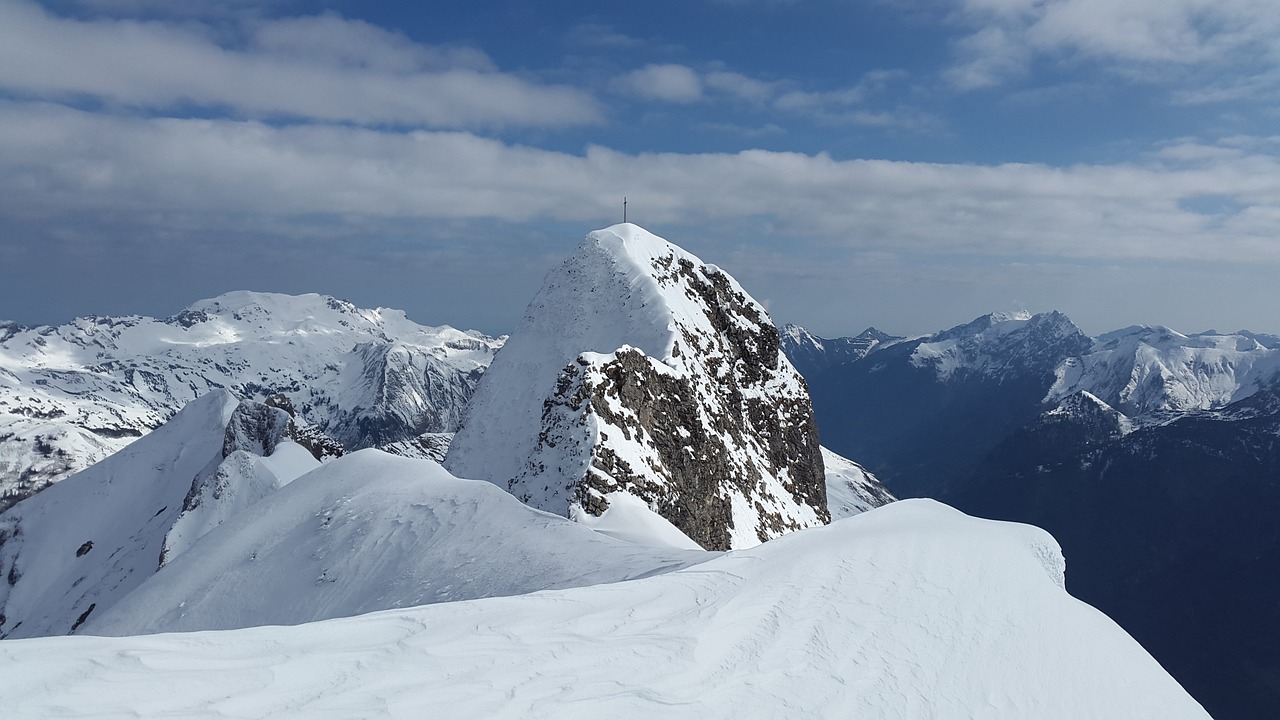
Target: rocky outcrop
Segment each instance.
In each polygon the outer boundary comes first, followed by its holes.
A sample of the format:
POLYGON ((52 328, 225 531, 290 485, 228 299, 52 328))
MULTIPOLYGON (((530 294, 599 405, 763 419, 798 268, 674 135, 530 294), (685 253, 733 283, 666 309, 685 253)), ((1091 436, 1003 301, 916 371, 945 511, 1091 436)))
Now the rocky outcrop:
POLYGON ((522 323, 477 389, 476 400, 445 461, 454 474, 489 480, 505 487, 529 504, 561 515, 617 513, 609 499, 619 492, 634 496, 706 549, 724 549, 754 545, 787 532, 828 522, 825 483, 817 431, 806 386, 781 351, 777 331, 764 310, 726 273, 633 225, 621 225, 591 234, 574 255, 548 277, 522 323))
MULTIPOLYGON (((299 475, 318 466, 319 456, 315 456, 314 449, 296 444, 279 457, 278 450, 299 436, 298 426, 286 408, 291 409, 286 398, 274 395, 267 404, 249 400, 241 401, 231 413, 223 437, 222 462, 210 464, 196 475, 182 504, 182 510, 165 536, 158 566, 165 566, 205 534, 294 479, 299 475)), ((316 435, 312 427, 306 438, 315 439, 316 435)))
POLYGON ((293 419, 288 412, 283 409, 262 403, 246 401, 241 403, 232 414, 225 433, 222 454, 224 458, 239 450, 263 456, 272 454, 280 441, 289 437, 293 430, 293 419))

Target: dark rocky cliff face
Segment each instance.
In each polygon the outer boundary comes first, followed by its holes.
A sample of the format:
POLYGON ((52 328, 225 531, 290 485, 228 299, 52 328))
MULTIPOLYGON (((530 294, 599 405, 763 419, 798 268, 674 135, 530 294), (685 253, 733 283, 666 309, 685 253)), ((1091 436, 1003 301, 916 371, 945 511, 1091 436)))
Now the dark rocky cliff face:
MULTIPOLYGON (((544 443, 555 443, 560 427, 583 427, 591 418, 601 427, 597 444, 591 446, 586 472, 568 487, 574 501, 596 516, 608 509, 607 493, 623 491, 643 499, 694 541, 708 549, 729 550, 735 524, 729 490, 756 500, 757 523, 750 530, 760 542, 803 527, 798 520, 777 507, 778 499, 813 508, 822 522, 829 522, 823 468, 811 406, 805 397, 773 405, 759 399, 744 400, 740 387, 722 386, 730 412, 706 416, 701 408, 698 382, 655 370, 652 360, 636 350, 623 350, 607 363, 597 365, 584 361, 565 370, 555 396, 546 402, 544 443), (615 451, 611 433, 620 434, 627 444, 643 442, 650 451, 640 467, 615 451), (744 462, 740 450, 755 444, 764 445, 763 463, 744 462), (786 498, 774 498, 765 478, 788 478, 782 485, 786 498)), ((523 476, 510 483, 517 495, 532 476, 523 476)))

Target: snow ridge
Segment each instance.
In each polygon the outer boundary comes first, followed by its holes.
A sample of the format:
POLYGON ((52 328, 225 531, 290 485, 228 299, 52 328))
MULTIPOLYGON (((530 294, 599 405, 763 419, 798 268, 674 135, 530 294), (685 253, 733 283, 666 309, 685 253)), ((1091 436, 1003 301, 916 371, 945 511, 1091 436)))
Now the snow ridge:
POLYGON ((865 512, 897 500, 889 490, 883 486, 877 477, 861 465, 837 454, 824 447, 822 453, 826 477, 828 506, 833 521, 865 512))

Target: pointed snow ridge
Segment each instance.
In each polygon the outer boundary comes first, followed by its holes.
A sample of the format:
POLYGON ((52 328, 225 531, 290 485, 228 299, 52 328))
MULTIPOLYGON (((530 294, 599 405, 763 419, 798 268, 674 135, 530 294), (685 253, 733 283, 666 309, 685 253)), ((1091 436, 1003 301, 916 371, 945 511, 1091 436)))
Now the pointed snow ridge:
POLYGON ((67 634, 75 631, 93 612, 102 613, 157 571, 165 534, 182 509, 183 499, 197 473, 220 464, 225 426, 240 400, 226 390, 217 390, 192 401, 163 426, 110 457, 0 514, 0 570, 9 581, 0 585, 0 638, 67 634))
MULTIPOLYGON (((444 464, 458 476, 488 480, 506 488, 533 506, 567 516, 577 508, 597 517, 610 510, 609 496, 617 491, 640 497, 654 511, 709 550, 749 546, 788 531, 828 521, 816 427, 805 383, 780 351, 779 335, 764 309, 725 272, 635 225, 624 224, 593 232, 561 266, 549 273, 523 319, 482 380, 444 464)), ((613 511, 623 512, 634 503, 621 502, 613 511)))

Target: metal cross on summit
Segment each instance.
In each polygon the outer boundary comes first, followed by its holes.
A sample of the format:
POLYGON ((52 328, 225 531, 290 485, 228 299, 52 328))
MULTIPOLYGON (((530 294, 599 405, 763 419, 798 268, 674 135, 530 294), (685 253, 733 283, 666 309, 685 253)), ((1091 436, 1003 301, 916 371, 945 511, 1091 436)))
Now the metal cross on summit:
POLYGON ((624 195, 624 200, 623 204, 624 210, 624 223, 628 222, 627 221, 627 199, 624 195))

